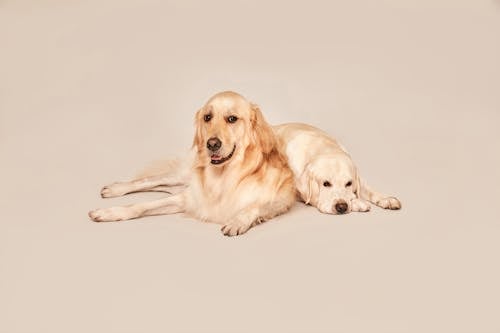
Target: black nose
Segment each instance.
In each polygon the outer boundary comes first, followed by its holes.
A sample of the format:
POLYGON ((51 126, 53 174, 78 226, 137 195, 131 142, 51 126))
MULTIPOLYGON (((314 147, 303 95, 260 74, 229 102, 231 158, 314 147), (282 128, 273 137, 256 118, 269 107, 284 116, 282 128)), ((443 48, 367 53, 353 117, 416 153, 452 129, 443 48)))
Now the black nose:
POLYGON ((348 206, 346 202, 338 202, 335 206, 336 211, 341 214, 345 213, 347 210, 348 206))
POLYGON ((209 139, 208 138, 207 144, 207 148, 212 151, 216 151, 219 149, 220 149, 222 143, 221 142, 217 137, 213 137, 209 139))

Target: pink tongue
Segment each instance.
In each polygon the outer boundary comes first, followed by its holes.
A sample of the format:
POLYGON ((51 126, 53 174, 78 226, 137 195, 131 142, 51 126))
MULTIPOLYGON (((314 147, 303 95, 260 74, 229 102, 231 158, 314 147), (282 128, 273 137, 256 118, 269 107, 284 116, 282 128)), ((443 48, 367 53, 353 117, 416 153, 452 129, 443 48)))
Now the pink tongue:
POLYGON ((213 160, 219 160, 221 157, 218 155, 212 155, 211 158, 213 160))

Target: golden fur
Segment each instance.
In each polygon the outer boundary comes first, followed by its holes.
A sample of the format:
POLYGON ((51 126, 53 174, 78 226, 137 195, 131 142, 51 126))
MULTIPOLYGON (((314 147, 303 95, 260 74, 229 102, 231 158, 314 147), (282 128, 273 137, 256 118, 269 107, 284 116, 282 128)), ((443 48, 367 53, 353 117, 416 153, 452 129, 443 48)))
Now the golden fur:
POLYGON ((128 182, 112 184, 103 188, 102 197, 113 197, 132 192, 162 190, 169 186, 180 185, 187 185, 180 193, 156 201, 128 206, 94 210, 88 214, 95 221, 118 221, 150 215, 168 214, 183 212, 192 217, 204 221, 222 224, 222 231, 225 235, 232 236, 244 233, 254 225, 287 211, 295 201, 295 192, 293 176, 286 159, 279 151, 273 130, 265 120, 258 106, 249 102, 239 94, 232 92, 223 92, 213 96, 195 115, 195 135, 193 141, 193 159, 187 166, 177 162, 171 165, 177 169, 166 173, 147 176, 128 182), (221 147, 209 149, 208 141, 215 138, 219 141, 221 147))

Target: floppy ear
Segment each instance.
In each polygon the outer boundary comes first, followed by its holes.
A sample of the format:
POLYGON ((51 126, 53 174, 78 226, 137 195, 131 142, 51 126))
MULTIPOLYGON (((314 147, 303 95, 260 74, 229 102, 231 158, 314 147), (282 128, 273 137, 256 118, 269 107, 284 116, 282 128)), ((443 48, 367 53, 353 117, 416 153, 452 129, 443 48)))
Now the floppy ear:
POLYGON ((305 203, 308 204, 312 201, 312 204, 316 205, 319 199, 319 186, 318 184, 312 176, 311 175, 309 179, 308 188, 307 199, 305 203), (311 199, 316 198, 313 200, 311 199))
POLYGON ((252 112, 251 119, 251 123, 253 131, 254 138, 256 143, 259 147, 262 152, 266 154, 271 152, 276 145, 276 141, 274 133, 272 129, 269 124, 265 121, 260 109, 257 105, 252 103, 251 106, 252 112))
POLYGON ((298 180, 297 185, 297 189, 299 192, 301 197, 305 204, 309 204, 313 197, 314 193, 318 191, 318 187, 316 183, 308 165, 298 180))
POLYGON ((356 176, 355 180, 356 186, 356 196, 357 198, 361 198, 361 180, 357 169, 355 169, 356 176))
POLYGON ((308 189, 306 197, 305 204, 309 204, 311 200, 313 191, 314 181, 313 179, 309 179, 308 185, 308 189))
POLYGON ((197 112, 195 116, 195 133, 193 141, 193 147, 197 147, 198 150, 200 150, 203 143, 203 139, 201 133, 201 121, 203 108, 198 111, 197 112))
POLYGON ((312 194, 312 187, 309 179, 309 174, 307 170, 307 168, 298 179, 296 186, 301 198, 304 202, 305 204, 309 204, 312 194))

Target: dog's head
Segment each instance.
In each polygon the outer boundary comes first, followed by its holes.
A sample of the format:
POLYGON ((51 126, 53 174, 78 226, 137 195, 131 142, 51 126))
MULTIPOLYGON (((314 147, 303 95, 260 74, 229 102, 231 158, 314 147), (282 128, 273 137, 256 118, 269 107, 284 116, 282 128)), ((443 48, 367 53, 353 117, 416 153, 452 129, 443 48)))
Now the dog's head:
POLYGON ((343 214, 351 212, 351 199, 359 198, 360 184, 360 180, 356 168, 348 155, 342 154, 319 156, 308 164, 303 173, 299 178, 297 186, 302 198, 306 203, 310 203, 315 206, 323 213, 336 214, 343 214))
POLYGON ((271 128, 265 121, 257 105, 251 103, 239 94, 232 92, 224 92, 214 95, 197 113, 195 119, 196 131, 193 144, 197 149, 199 162, 203 165, 222 166, 237 160, 241 161, 248 149, 259 151, 265 154, 270 152, 275 145, 275 139, 271 128))

